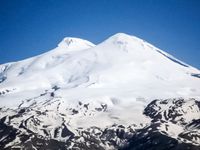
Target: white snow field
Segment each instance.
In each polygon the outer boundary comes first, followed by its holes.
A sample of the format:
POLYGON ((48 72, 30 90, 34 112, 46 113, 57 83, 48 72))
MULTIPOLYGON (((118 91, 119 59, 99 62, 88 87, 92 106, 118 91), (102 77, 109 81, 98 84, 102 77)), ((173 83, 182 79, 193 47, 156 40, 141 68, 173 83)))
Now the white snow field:
POLYGON ((38 92, 56 86, 61 87, 63 96, 66 96, 68 99, 73 98, 90 98, 102 96, 122 97, 124 103, 128 103, 134 101, 134 98, 145 98, 178 97, 182 96, 187 97, 200 97, 200 79, 190 75, 193 74, 200 74, 199 70, 188 65, 176 59, 163 51, 144 41, 136 37, 127 35, 123 33, 118 33, 105 41, 95 46, 95 45, 88 41, 76 38, 64 38, 55 49, 43 54, 17 62, 0 65, 0 78, 6 78, 6 80, 0 84, 0 92, 2 91, 9 90, 10 92, 1 97, 1 106, 5 105, 9 98, 12 97, 12 103, 9 102, 8 105, 16 106, 18 99, 18 94, 21 96, 27 96, 21 93, 32 93, 34 96, 34 91, 38 92))

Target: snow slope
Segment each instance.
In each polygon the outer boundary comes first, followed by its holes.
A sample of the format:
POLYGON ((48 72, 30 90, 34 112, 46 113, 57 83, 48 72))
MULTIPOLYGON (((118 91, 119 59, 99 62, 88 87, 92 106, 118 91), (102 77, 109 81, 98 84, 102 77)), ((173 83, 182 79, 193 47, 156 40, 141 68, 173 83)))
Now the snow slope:
MULTIPOLYGON (((62 40, 55 49, 43 54, 17 62, 0 65, 0 104, 1 110, 0 117, 5 119, 4 123, 6 122, 14 128, 17 128, 22 125, 33 132, 45 137, 48 131, 48 136, 52 137, 57 130, 65 128, 65 126, 76 135, 80 135, 77 130, 81 128, 86 129, 94 126, 104 129, 115 124, 127 126, 134 124, 134 128, 140 128, 150 124, 151 119, 143 114, 145 107, 154 99, 162 99, 182 97, 186 99, 190 98, 194 98, 198 101, 200 97, 200 71, 193 67, 178 60, 172 56, 139 38, 122 33, 118 33, 99 44, 95 45, 88 41, 82 39, 69 37, 62 40), (23 117, 19 117, 9 120, 9 116, 15 115, 23 109, 23 117), (50 127, 44 132, 44 126, 50 127), (40 120, 38 125, 33 124, 40 120)), ((186 116, 189 123, 194 119, 198 120, 199 116, 198 108, 195 107, 195 115, 189 111, 186 116)), ((181 134, 184 129, 182 125, 166 122, 179 129, 181 134)), ((177 138, 176 130, 171 129, 168 135, 177 138)), ((67 139, 57 135, 53 137, 62 141, 67 139)), ((165 111, 164 107, 161 108, 165 111)))
MULTIPOLYGON (((77 96, 76 92, 83 93, 87 98, 92 93, 97 96, 102 94, 106 90, 106 95, 115 96, 139 97, 152 98, 183 96, 196 97, 200 96, 200 79, 190 75, 193 74, 200 74, 200 71, 188 65, 183 63, 148 43, 138 38, 121 33, 118 33, 96 46, 88 41, 76 38, 64 38, 61 43, 58 44, 58 47, 48 52, 38 56, 17 62, 5 64, 0 66, 0 77, 3 82, 0 85, 0 93, 8 89, 10 93, 5 95, 9 97, 20 92, 27 92, 33 90, 40 90, 48 89, 56 85, 57 86, 62 87, 63 90, 68 89, 69 93, 67 96, 72 95, 72 97, 77 96)), ((3 100, 0 101, 4 103, 3 100)))

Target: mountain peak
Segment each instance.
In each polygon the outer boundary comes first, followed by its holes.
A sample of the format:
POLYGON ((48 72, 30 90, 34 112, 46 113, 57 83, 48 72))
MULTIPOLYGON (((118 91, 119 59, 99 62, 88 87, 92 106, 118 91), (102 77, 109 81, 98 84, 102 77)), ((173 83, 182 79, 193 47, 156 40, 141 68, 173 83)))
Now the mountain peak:
POLYGON ((119 45, 130 43, 136 43, 134 42, 138 43, 139 41, 143 41, 143 40, 134 36, 123 33, 118 33, 116 34, 115 34, 107 39, 106 42, 110 42, 116 44, 121 44, 119 45))
POLYGON ((112 39, 122 39, 127 40, 130 39, 128 40, 133 39, 141 39, 139 38, 138 38, 135 36, 124 33, 117 33, 110 37, 112 39))
POLYGON ((110 37, 133 37, 131 35, 124 33, 120 32, 118 33, 117 33, 110 37))
POLYGON ((84 49, 90 48, 95 46, 95 44, 94 44, 89 41, 79 38, 70 37, 66 37, 58 44, 58 48, 59 47, 67 49, 78 49, 83 48, 81 49, 85 48, 84 49))

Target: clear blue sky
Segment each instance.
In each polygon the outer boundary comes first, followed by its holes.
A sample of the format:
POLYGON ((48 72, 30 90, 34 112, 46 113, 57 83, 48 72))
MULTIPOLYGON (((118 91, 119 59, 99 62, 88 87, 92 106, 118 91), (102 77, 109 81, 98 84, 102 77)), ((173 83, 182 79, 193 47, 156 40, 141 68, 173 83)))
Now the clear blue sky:
POLYGON ((115 33, 122 32, 137 36, 151 43, 181 60, 198 68, 200 68, 200 0, 0 0, 0 64, 12 61, 16 61, 39 54, 54 48, 61 39, 66 36, 70 36, 83 38, 97 44, 115 33))

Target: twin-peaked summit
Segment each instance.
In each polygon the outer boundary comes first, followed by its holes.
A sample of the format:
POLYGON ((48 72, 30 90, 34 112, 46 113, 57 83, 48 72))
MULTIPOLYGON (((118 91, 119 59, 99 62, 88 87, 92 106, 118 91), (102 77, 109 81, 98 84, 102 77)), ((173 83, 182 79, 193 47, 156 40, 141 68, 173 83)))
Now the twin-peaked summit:
POLYGON ((67 37, 62 40, 55 49, 34 57, 17 62, 0 65, 0 92, 3 92, 5 96, 7 95, 5 91, 9 91, 9 94, 20 92, 35 90, 44 90, 56 86, 66 89, 71 89, 75 91, 75 94, 77 88, 87 89, 88 92, 82 92, 86 96, 90 97, 90 89, 96 89, 95 94, 102 92, 102 89, 107 89, 108 95, 119 95, 131 91, 131 95, 137 97, 154 97, 193 96, 200 96, 200 81, 199 77, 200 71, 178 60, 172 56, 139 38, 122 33, 119 33, 112 36, 98 45, 95 45, 89 41, 77 38, 67 37))
MULTIPOLYGON (((84 39, 72 37, 65 37, 59 44, 58 42, 58 47, 59 47, 71 50, 72 49, 80 50, 83 49, 88 49, 96 46, 96 45, 89 41, 84 39)), ((131 36, 127 34, 123 33, 118 33, 110 37, 101 43, 99 44, 106 43, 111 43, 115 45, 121 45, 131 43, 133 44, 133 41, 141 42, 144 41, 134 36, 131 36)))

